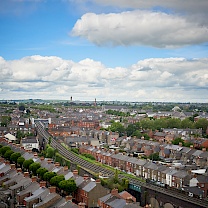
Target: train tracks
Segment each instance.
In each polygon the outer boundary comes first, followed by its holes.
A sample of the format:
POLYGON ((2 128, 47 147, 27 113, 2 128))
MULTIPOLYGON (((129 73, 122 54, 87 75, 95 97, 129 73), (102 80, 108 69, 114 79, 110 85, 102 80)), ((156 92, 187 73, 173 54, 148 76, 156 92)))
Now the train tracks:
MULTIPOLYGON (((119 174, 119 178, 122 179, 124 178, 128 180, 130 185, 131 184, 138 187, 144 187, 148 189, 150 189, 156 192, 170 196, 196 205, 197 207, 198 208, 202 207, 203 208, 207 208, 208 206, 208 202, 204 200, 200 199, 194 198, 189 197, 177 191, 175 191, 160 187, 147 183, 141 181, 127 176, 122 174, 119 174)), ((64 146, 54 139, 51 139, 51 144, 50 144, 53 148, 58 150, 59 153, 72 162, 77 164, 86 169, 95 173, 102 173, 105 175, 112 176, 116 173, 115 172, 111 170, 105 168, 89 162, 79 157, 73 153, 67 150, 64 146)), ((51 135, 45 130, 44 125, 40 122, 36 122, 36 125, 39 135, 41 135, 45 140, 48 144, 48 140, 51 135)))

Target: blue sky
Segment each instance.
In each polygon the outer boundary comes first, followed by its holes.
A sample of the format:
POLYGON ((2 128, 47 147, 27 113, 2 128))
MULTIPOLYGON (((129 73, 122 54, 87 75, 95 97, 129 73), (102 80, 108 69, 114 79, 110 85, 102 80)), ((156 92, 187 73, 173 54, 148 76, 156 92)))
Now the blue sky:
POLYGON ((153 0, 149 1, 135 0, 52 0, 0 0, 0 69, 1 75, 0 99, 40 98, 45 99, 69 99, 72 95, 75 100, 110 100, 133 101, 162 101, 185 102, 207 102, 208 70, 208 32, 207 13, 208 5, 205 0, 173 0, 168 2, 164 0, 153 0))

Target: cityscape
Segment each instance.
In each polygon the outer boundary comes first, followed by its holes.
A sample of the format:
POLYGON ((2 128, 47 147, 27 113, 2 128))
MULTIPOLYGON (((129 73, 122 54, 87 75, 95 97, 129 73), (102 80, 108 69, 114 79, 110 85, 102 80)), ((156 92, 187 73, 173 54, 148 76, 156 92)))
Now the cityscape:
POLYGON ((113 102, 102 104, 96 101, 92 102, 74 102, 71 97, 69 101, 65 101, 25 100, 0 101, 1 124, 0 129, 0 186, 1 207, 98 207, 102 208, 119 206, 124 208, 139 207, 158 207, 171 208, 178 207, 183 208, 188 207, 208 207, 208 176, 207 172, 208 162, 208 113, 206 104, 194 103, 122 103, 113 102))
POLYGON ((110 0, 0 0, 0 156, 0 208, 204 208, 208 208, 208 46, 208 5, 207 0, 173 0, 169 1, 159 0, 110 0))

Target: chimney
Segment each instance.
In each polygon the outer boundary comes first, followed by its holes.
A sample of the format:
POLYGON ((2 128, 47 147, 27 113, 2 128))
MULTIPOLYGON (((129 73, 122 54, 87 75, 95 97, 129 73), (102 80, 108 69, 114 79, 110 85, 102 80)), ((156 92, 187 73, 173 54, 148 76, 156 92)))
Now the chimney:
POLYGON ((50 194, 51 193, 56 193, 56 187, 54 186, 53 186, 49 187, 50 194))
POLYGON ((52 161, 53 160, 49 159, 47 160, 48 164, 52 163, 52 161))
POLYGON ((190 148, 193 149, 194 148, 193 145, 190 145, 190 148))
POLYGON ((182 142, 179 142, 179 146, 182 147, 182 142))
POLYGON ((24 177, 29 177, 29 175, 30 177, 29 172, 24 172, 24 177))
POLYGON ((126 204, 132 203, 133 201, 132 196, 131 198, 130 196, 126 198, 126 204))
POLYGON ((78 204, 78 208, 85 208, 85 203, 81 202, 78 204))
POLYGON ((46 181, 41 181, 40 183, 40 187, 46 187, 46 181))
POLYGON ((36 153, 34 153, 34 158, 37 158, 38 156, 38 154, 36 153))
POLYGON ((116 196, 118 195, 118 189, 115 189, 115 188, 111 190, 111 195, 116 196))
POLYGON ((44 161, 45 158, 43 156, 39 158, 41 159, 39 160, 44 161))
POLYGON ((5 164, 8 165, 10 164, 10 161, 5 161, 5 164))
POLYGON ((36 176, 32 176, 31 180, 33 181, 31 182, 36 182, 37 181, 37 177, 36 176))
POLYGON ((65 197, 66 201, 71 201, 72 202, 73 197, 70 195, 69 195, 65 197))
POLYGON ((89 179, 89 175, 86 174, 85 173, 83 177, 85 181, 86 180, 89 179))
POLYGON ((24 150, 24 146, 21 146, 21 149, 24 150))
POLYGON ((11 169, 15 169, 16 168, 15 164, 12 164, 10 165, 11 169))
POLYGON ((101 182, 101 180, 100 179, 96 179, 95 183, 96 181, 96 184, 100 184, 101 182))
POLYGON ((17 168, 17 172, 22 172, 22 169, 21 168, 17 168))
POLYGON ((4 161, 4 158, 1 157, 0 160, 1 163, 4 163, 5 159, 4 161))
POLYGON ((202 151, 205 152, 206 152, 206 148, 202 148, 202 151))
POLYGON ((68 166, 64 166, 63 169, 65 171, 69 170, 68 169, 68 166))
POLYGON ((78 174, 78 170, 73 170, 73 173, 76 177, 78 174))
POLYGON ((59 167, 60 165, 60 163, 59 162, 55 162, 55 167, 59 167))

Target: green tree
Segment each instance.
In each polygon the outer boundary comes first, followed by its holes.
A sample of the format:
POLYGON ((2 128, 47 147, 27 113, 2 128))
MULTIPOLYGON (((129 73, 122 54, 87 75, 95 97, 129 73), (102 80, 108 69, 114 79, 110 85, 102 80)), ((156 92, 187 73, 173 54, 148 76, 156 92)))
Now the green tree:
POLYGON ((35 162, 31 164, 30 163, 29 170, 32 171, 33 175, 35 175, 36 177, 37 173, 37 170, 41 167, 40 163, 37 163, 35 162))
POLYGON ((133 124, 129 124, 127 128, 126 129, 127 136, 131 136, 137 129, 138 131, 138 127, 137 126, 133 124))
POLYGON ((52 139, 50 136, 48 139, 48 143, 50 146, 52 139))
POLYGON ((50 182, 50 179, 57 175, 55 172, 53 172, 49 171, 51 172, 46 172, 43 176, 43 178, 45 181, 50 182))
POLYGON ((132 135, 133 136, 138 137, 136 138, 141 138, 142 134, 140 130, 136 130, 132 135))
POLYGON ((75 182, 74 179, 71 179, 67 180, 63 180, 59 182, 59 187, 68 194, 68 195, 74 193, 72 192, 76 191, 77 187, 75 182))
POLYGON ((4 154, 4 158, 8 160, 10 160, 10 156, 15 152, 11 150, 7 150, 4 154))
POLYGON ((23 162, 24 164, 25 158, 21 156, 17 159, 17 164, 19 164, 22 169, 23 162))
POLYGON ((45 168, 41 167, 36 171, 36 172, 38 176, 42 179, 43 179, 44 174, 49 171, 45 168))
POLYGON ((204 118, 202 118, 198 119, 195 123, 195 128, 199 129, 202 128, 203 133, 205 133, 208 126, 208 120, 204 118))
POLYGON ((154 120, 154 125, 153 123, 154 128, 153 129, 161 130, 161 128, 167 128, 168 127, 167 124, 167 119, 163 118, 159 119, 154 120))
POLYGON ((17 130, 16 137, 19 141, 20 139, 25 137, 25 135, 23 131, 17 130))
POLYGON ((177 145, 179 145, 179 143, 183 143, 181 144, 184 145, 184 140, 180 138, 177 138, 173 140, 172 143, 172 144, 177 145))
POLYGON ((11 150, 12 149, 8 146, 4 146, 0 148, 0 154, 3 156, 7 150, 11 150))
POLYGON ((17 159, 22 155, 18 152, 13 153, 10 157, 10 161, 15 162, 13 163, 17 163, 17 159))
POLYGON ((160 160, 159 153, 152 153, 151 156, 150 154, 148 158, 154 161, 159 161, 160 160))
POLYGON ((125 129, 123 125, 119 122, 113 122, 111 126, 109 128, 110 131, 114 132, 118 132, 120 136, 125 132, 125 129))
POLYGON ((145 119, 144 119, 140 121, 140 125, 142 129, 154 129, 154 121, 149 119, 149 118, 145 119))
POLYGON ((25 160, 23 163, 23 167, 27 170, 29 170, 29 166, 33 163, 35 162, 31 159, 28 160, 25 160))
POLYGON ((7 127, 7 126, 10 122, 11 121, 11 117, 9 116, 1 116, 1 121, 0 125, 6 127, 7 127))
POLYGON ((55 153, 55 150, 51 147, 48 147, 46 151, 46 157, 50 158, 54 158, 53 157, 55 153))
POLYGON ((185 119, 181 121, 181 128, 188 128, 192 129, 194 126, 193 122, 188 118, 185 118, 185 119))
POLYGON ((181 126, 181 120, 177 118, 169 118, 167 121, 167 127, 170 128, 180 128, 181 126))
POLYGON ((50 184, 53 186, 59 187, 59 183, 64 180, 65 180, 64 176, 62 175, 58 175, 53 177, 50 179, 50 184))

